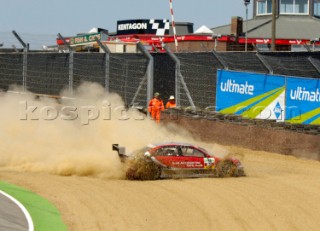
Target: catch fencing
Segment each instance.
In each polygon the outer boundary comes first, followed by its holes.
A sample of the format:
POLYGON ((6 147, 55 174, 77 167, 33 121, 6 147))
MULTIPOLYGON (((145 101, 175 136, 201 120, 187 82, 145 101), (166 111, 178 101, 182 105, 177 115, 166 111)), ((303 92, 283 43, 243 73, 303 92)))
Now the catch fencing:
POLYGON ((266 52, 262 53, 252 52, 197 52, 173 53, 169 50, 165 53, 154 53, 150 54, 143 51, 136 53, 89 53, 67 52, 69 53, 24 51, 3 53, 0 49, 0 89, 6 91, 14 85, 22 86, 21 88, 38 94, 59 95, 62 91, 66 94, 71 94, 82 82, 87 81, 98 83, 108 91, 117 93, 122 97, 126 105, 133 106, 146 107, 154 91, 160 92, 165 103, 170 95, 175 95, 179 106, 203 109, 216 106, 216 87, 217 71, 220 69, 267 74, 271 74, 312 78, 320 78, 320 52, 266 52))
POLYGON ((110 68, 108 73, 106 73, 106 55, 102 53, 73 53, 70 59, 71 53, 49 53, 27 52, 27 65, 23 66, 24 54, 18 53, 0 53, 0 89, 6 91, 15 86, 21 86, 20 91, 24 85, 27 90, 37 94, 44 94, 58 96, 63 92, 69 96, 72 95, 72 90, 76 89, 81 83, 86 81, 98 83, 103 87, 108 87, 108 91, 117 93, 122 96, 124 102, 128 105, 133 103, 146 105, 147 101, 146 73, 148 65, 148 60, 141 54, 110 54, 109 63, 110 68), (143 83, 138 94, 137 90, 141 82, 143 83), (109 85, 106 86, 106 78, 110 79, 109 85), (23 76, 23 70, 26 70, 25 79, 23 76), (135 95, 135 102, 131 101, 135 95))

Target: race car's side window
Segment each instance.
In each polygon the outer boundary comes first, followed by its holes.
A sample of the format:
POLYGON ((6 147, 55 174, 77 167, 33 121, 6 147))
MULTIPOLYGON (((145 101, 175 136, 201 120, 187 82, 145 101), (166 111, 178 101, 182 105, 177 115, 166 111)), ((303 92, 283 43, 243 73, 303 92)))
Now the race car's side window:
POLYGON ((163 148, 160 148, 158 149, 154 152, 155 157, 156 156, 163 156, 164 155, 164 151, 163 148))
POLYGON ((176 147, 174 146, 170 146, 168 147, 163 147, 156 150, 155 155, 158 156, 178 156, 178 151, 176 147))
POLYGON ((195 157, 205 157, 204 153, 203 153, 200 151, 192 147, 181 147, 182 152, 184 156, 195 157))
POLYGON ((194 149, 193 154, 193 156, 200 157, 205 157, 204 153, 203 153, 200 151, 196 149, 194 149))

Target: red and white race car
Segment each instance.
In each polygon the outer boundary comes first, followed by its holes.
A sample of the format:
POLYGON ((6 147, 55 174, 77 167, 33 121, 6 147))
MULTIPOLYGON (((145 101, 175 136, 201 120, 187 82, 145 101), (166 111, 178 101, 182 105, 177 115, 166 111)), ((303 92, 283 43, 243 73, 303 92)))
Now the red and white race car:
POLYGON ((212 155, 203 148, 186 143, 170 142, 169 143, 151 144, 141 149, 136 151, 130 155, 125 155, 125 148, 121 147, 117 144, 113 144, 113 150, 117 151, 122 162, 126 163, 127 168, 126 173, 126 177, 129 179, 150 180, 154 179, 178 177, 180 178, 189 177, 208 177, 245 176, 243 167, 240 161, 235 158, 225 158, 223 159, 212 155))

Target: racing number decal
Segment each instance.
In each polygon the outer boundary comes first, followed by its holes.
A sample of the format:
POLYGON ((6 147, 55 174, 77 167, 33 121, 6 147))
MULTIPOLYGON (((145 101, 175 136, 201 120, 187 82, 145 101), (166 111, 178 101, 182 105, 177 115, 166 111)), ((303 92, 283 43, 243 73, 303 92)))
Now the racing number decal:
POLYGON ((214 167, 215 159, 213 158, 204 158, 204 167, 205 169, 209 169, 214 167))

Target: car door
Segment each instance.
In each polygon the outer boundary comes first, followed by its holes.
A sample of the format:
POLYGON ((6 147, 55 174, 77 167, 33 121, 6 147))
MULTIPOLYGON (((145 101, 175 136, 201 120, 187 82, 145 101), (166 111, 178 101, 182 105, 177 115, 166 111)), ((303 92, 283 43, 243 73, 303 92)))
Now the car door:
POLYGON ((162 166, 174 169, 183 169, 187 170, 198 169, 211 169, 214 164, 214 158, 208 158, 206 154, 202 150, 192 146, 184 145, 172 145, 168 146, 164 146, 157 149, 154 154, 155 161, 162 166))
POLYGON ((164 146, 160 147, 155 151, 153 155, 154 159, 157 163, 158 164, 164 167, 173 168, 180 168, 180 162, 183 161, 181 155, 181 150, 175 145, 172 145, 168 146, 164 146))
POLYGON ((206 156, 202 151, 192 146, 180 146, 181 151, 182 155, 180 161, 180 163, 179 167, 185 169, 203 169, 204 167, 204 159, 206 156))
POLYGON ((203 169, 204 167, 204 157, 206 156, 203 152, 199 150, 194 147, 185 145, 178 145, 174 146, 170 145, 172 146, 164 146, 156 150, 155 155, 154 155, 157 162, 163 166, 168 167, 172 169, 182 169, 186 170, 199 169, 203 169))

